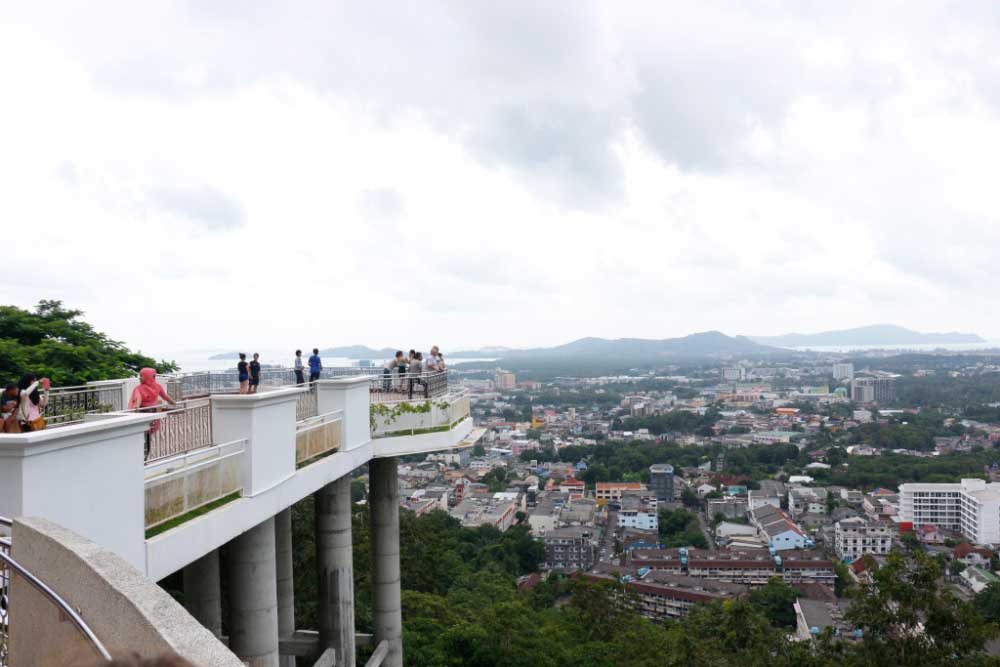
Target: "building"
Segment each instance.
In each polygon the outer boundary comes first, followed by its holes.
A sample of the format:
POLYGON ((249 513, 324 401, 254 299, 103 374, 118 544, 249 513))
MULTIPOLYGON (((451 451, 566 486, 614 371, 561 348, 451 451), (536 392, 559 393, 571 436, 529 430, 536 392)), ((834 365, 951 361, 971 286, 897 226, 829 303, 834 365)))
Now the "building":
POLYGON ((863 555, 869 554, 876 555, 887 555, 890 551, 897 532, 895 524, 885 521, 872 521, 859 517, 853 517, 836 522, 834 534, 834 546, 837 557, 846 562, 851 562, 863 555))
POLYGON ((769 547, 777 551, 812 548, 814 544, 812 539, 808 537, 789 515, 782 510, 766 505, 754 510, 751 514, 752 523, 757 527, 760 534, 766 537, 769 547))
POLYGON ((801 551, 782 554, 773 554, 767 549, 719 551, 680 548, 651 550, 636 549, 626 555, 627 565, 636 568, 647 567, 652 570, 660 570, 673 574, 691 576, 708 580, 742 584, 752 586, 762 586, 775 576, 790 584, 819 584, 832 585, 836 577, 834 562, 815 551, 801 551))
POLYGON ((851 399, 858 403, 887 403, 896 400, 895 379, 891 377, 864 376, 853 379, 851 383, 851 399))
POLYGON ((654 464, 650 466, 650 480, 649 489, 659 501, 673 502, 674 498, 674 467, 668 464, 654 464))
POLYGON ((559 526, 560 515, 564 504, 563 499, 558 499, 552 496, 546 496, 538 498, 535 508, 534 506, 529 513, 528 520, 533 535, 538 536, 542 536, 555 529, 559 526))
POLYGON ((592 581, 614 581, 621 582, 638 597, 638 605, 635 611, 655 623, 686 615, 695 604, 736 599, 745 596, 749 591, 748 586, 719 581, 708 581, 703 578, 672 574, 663 571, 644 568, 623 568, 602 563, 585 577, 592 581))
POLYGON ((798 487, 789 489, 788 494, 788 508, 789 512, 794 518, 804 514, 825 514, 827 510, 827 504, 828 493, 827 489, 820 487, 798 487))
POLYGON ((617 512, 619 528, 636 528, 641 530, 652 531, 658 530, 658 520, 657 505, 654 498, 652 504, 646 499, 633 496, 625 496, 622 500, 622 508, 617 512))
POLYGON ((716 498, 707 500, 706 505, 706 512, 709 517, 713 517, 717 514, 722 514, 725 518, 732 519, 736 519, 744 517, 747 513, 748 509, 748 502, 747 498, 734 496, 726 496, 722 498, 716 498))
POLYGON ((611 482, 607 483, 596 483, 596 489, 595 496, 598 501, 620 501, 623 494, 628 491, 645 491, 646 487, 642 484, 638 482, 611 482))
POLYGON ((470 497, 464 499, 450 511, 451 515, 460 521, 464 527, 474 528, 483 525, 490 525, 504 533, 514 523, 518 509, 517 501, 485 499, 470 497))
POLYGON ((836 380, 854 380, 854 367, 853 363, 838 363, 833 365, 832 370, 833 378, 836 380))
POLYGON ((596 559, 596 539, 592 528, 583 526, 561 527, 550 531, 542 539, 545 546, 546 562, 542 565, 546 569, 558 569, 569 572, 581 570, 586 571, 592 567, 596 559))
POLYGON ((584 482, 571 477, 568 477, 559 483, 559 492, 564 493, 582 495, 585 493, 585 488, 586 486, 584 482))
POLYGON ((514 373, 497 369, 495 377, 495 382, 497 390, 513 390, 516 386, 516 377, 514 373))
POLYGON ((901 485, 899 515, 902 522, 910 523, 916 528, 931 526, 946 530, 960 532, 974 544, 1000 545, 1000 483, 988 483, 979 479, 963 479, 957 484, 910 483, 901 485))

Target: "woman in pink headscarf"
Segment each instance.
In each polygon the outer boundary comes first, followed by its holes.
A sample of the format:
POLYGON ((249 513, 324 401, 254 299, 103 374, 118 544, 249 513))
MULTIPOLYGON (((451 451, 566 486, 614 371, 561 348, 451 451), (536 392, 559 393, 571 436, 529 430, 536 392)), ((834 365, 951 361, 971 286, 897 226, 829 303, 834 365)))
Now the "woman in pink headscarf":
MULTIPOLYGON (((159 406, 161 398, 171 405, 177 404, 156 380, 156 369, 146 367, 140 370, 140 383, 133 391, 129 401, 129 409, 151 408, 159 406)), ((151 437, 160 429, 160 421, 156 420, 151 422, 145 434, 145 450, 144 458, 148 459, 151 443, 151 437)))

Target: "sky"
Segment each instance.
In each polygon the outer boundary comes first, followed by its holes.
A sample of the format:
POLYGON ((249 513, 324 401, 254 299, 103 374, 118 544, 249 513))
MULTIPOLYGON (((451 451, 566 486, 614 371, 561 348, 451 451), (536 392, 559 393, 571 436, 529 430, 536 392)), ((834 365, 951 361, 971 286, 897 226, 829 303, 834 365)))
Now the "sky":
POLYGON ((1000 17, 992 2, 835 2, 803 0, 742 2, 456 2, 380 3, 316 1, 62 2, 8 3, 0 23, 0 218, 6 223, 0 272, 0 302, 27 307, 46 297, 83 310, 93 325, 143 352, 167 357, 192 351, 348 345, 461 348, 558 344, 585 336, 666 338, 706 330, 758 335, 816 331, 890 322, 925 331, 967 331, 1000 340, 997 246, 1000 241, 1000 17))

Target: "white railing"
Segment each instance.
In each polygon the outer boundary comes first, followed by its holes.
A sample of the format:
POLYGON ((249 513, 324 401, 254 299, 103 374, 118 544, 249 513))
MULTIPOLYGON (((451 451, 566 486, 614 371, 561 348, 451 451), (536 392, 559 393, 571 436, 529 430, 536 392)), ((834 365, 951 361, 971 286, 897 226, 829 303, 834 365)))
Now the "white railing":
POLYGON ((154 527, 233 494, 243 490, 243 462, 247 441, 241 439, 230 442, 200 449, 163 459, 147 465, 145 475, 145 524, 147 529, 154 527))
POLYGON ((401 400, 393 402, 371 403, 371 433, 373 438, 420 434, 447 431, 469 416, 470 400, 468 394, 463 391, 458 391, 440 397, 422 400, 401 400))
POLYGON ((114 414, 155 413, 164 416, 150 422, 148 433, 148 446, 147 463, 213 445, 212 416, 211 405, 209 399, 193 399, 179 402, 173 406, 165 404, 153 407, 133 409, 114 414))
POLYGON ((343 441, 343 428, 344 414, 342 410, 338 410, 301 421, 297 424, 296 437, 296 465, 300 466, 305 463, 317 457, 339 451, 343 441))

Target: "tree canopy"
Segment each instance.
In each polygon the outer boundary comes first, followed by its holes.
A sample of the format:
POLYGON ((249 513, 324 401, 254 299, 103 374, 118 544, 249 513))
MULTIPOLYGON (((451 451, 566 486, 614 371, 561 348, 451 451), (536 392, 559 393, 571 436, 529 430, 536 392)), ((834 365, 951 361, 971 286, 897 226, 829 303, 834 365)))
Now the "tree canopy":
POLYGON ((13 306, 0 306, 0 383, 15 382, 24 374, 29 372, 51 378, 54 385, 75 385, 97 380, 113 379, 131 376, 143 367, 154 367, 159 372, 171 372, 177 368, 174 363, 156 360, 130 350, 122 343, 114 340, 79 318, 83 315, 82 311, 64 308, 61 301, 41 300, 33 312, 13 306))

